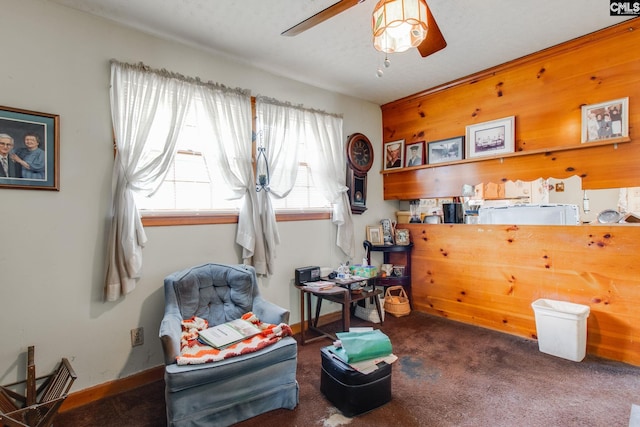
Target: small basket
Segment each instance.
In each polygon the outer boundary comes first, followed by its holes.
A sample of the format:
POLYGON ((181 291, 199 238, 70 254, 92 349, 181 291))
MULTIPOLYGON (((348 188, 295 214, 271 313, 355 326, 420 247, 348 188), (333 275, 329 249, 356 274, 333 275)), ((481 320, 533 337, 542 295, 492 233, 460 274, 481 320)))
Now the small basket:
POLYGON ((403 287, 401 286, 391 286, 386 289, 384 300, 384 311, 396 317, 404 316, 410 314, 411 310, 410 308, 409 299, 403 287), (392 294, 393 291, 401 291, 396 295, 392 294))

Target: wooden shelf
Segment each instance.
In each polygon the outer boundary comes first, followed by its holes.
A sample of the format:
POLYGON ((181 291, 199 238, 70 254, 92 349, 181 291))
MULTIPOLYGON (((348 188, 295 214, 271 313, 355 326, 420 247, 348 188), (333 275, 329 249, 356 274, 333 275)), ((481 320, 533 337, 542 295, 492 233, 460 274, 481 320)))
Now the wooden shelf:
POLYGON ((388 276, 383 278, 379 275, 373 278, 375 286, 381 286, 385 288, 396 285, 402 286, 406 291, 408 295, 410 305, 412 304, 411 277, 411 254, 414 244, 412 241, 407 245, 372 245, 370 241, 364 240, 363 245, 367 254, 367 262, 371 266, 371 252, 383 252, 383 262, 386 264, 395 264, 391 261, 395 259, 403 260, 405 268, 403 276, 388 276))
POLYGON ((480 162, 484 161, 533 155, 540 154, 549 154, 554 152, 586 149, 591 147, 595 147, 613 145, 615 149, 618 144, 631 142, 631 137, 620 137, 618 138, 613 138, 602 141, 587 142, 580 145, 561 146, 545 149, 541 149, 504 154, 497 156, 487 156, 441 163, 424 165, 412 167, 393 169, 395 170, 383 170, 379 172, 384 175, 417 170, 434 168, 453 165, 480 162))

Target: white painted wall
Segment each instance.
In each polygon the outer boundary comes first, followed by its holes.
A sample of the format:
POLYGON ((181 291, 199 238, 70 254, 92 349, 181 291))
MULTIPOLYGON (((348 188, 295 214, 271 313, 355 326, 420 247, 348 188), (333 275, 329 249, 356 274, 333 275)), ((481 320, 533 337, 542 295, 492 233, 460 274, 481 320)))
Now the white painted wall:
MULTIPOLYGON (((60 136, 61 191, 0 189, 0 243, 0 384, 23 379, 27 345, 35 345, 38 374, 49 373, 62 357, 68 357, 79 376, 74 391, 123 377, 162 364, 162 355, 157 333, 164 306, 162 283, 165 276, 174 271, 203 262, 240 263, 240 250, 234 243, 236 225, 163 227, 147 228, 149 242, 144 251, 144 274, 135 291, 116 303, 103 303, 102 291, 113 154, 108 95, 110 58, 133 63, 141 61, 150 66, 250 90, 254 93, 344 115, 344 137, 358 131, 368 136, 376 149, 376 165, 369 175, 368 212, 355 218, 356 242, 364 240, 365 226, 394 215, 399 204, 382 200, 382 178, 379 172, 382 123, 379 106, 278 77, 192 47, 160 39, 41 0, 1 0, 0 37, 3 43, 0 77, 1 105, 60 115, 60 136), (140 326, 145 328, 145 346, 130 348, 129 329, 140 326)), ((328 220, 279 223, 282 242, 278 249, 275 275, 260 282, 266 297, 292 310, 291 323, 299 322, 299 297, 291 283, 294 268, 307 265, 335 266, 344 258, 334 244, 336 232, 328 220)))

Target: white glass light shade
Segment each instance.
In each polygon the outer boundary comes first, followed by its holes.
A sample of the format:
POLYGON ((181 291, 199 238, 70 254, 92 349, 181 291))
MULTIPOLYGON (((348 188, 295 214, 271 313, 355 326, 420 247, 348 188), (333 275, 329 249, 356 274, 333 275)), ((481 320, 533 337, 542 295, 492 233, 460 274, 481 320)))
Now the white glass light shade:
POLYGON ((377 50, 388 53, 394 53, 403 52, 412 47, 416 47, 425 39, 428 30, 427 23, 427 6, 425 0, 380 0, 375 7, 372 16, 373 44, 377 50))

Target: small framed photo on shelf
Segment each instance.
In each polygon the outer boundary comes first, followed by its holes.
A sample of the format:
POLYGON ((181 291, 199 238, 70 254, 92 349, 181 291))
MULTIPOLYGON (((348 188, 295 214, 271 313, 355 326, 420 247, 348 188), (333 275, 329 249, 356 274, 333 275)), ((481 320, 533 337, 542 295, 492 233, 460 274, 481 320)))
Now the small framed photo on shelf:
POLYGON ((396 229, 396 240, 395 244, 398 245, 409 245, 410 243, 410 237, 409 230, 407 229, 396 229))
POLYGON ((394 245, 395 235, 395 222, 392 222, 390 219, 386 218, 380 220, 380 224, 382 228, 382 244, 387 245, 394 245))
POLYGON ((430 142, 428 144, 428 164, 434 164, 462 160, 464 151, 464 136, 458 136, 458 137, 430 142))
POLYGON ((505 154, 513 153, 515 149, 515 115, 509 117, 472 125, 466 126, 466 138, 467 146, 466 159, 481 157, 494 156, 505 154))
POLYGON ((424 151, 425 144, 424 140, 416 143, 406 144, 405 157, 405 166, 408 167, 420 166, 425 164, 425 149, 424 151))
POLYGON ((628 137, 628 97, 597 104, 582 106, 581 137, 581 142, 584 143, 596 141, 603 141, 612 138, 628 137))
POLYGON ((373 245, 384 245, 383 236, 383 230, 381 225, 376 226, 367 226, 366 232, 367 240, 373 245))
POLYGON ((398 141, 389 142, 384 144, 384 170, 390 170, 402 168, 404 161, 404 140, 396 140, 398 141))

